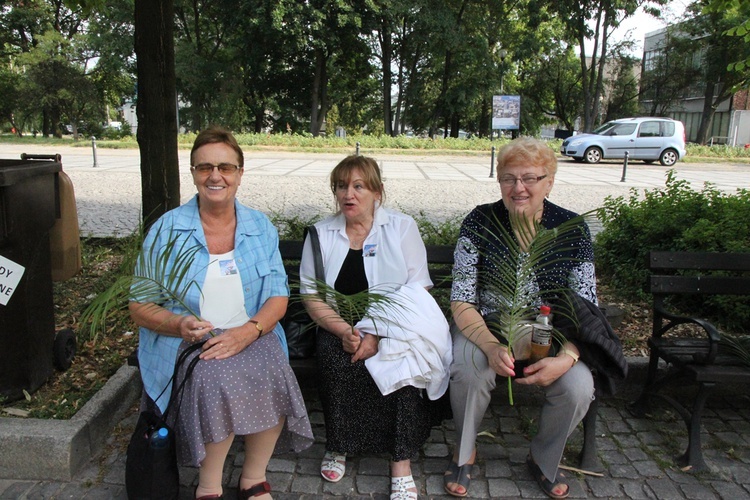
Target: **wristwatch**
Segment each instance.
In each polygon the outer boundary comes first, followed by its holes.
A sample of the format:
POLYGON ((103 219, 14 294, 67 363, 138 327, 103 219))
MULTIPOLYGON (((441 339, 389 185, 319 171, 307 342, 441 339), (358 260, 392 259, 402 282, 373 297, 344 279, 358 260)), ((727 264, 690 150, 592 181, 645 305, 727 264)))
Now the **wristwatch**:
POLYGON ((263 330, 264 332, 262 325, 256 320, 249 320, 249 324, 250 323, 254 324, 259 333, 259 337, 263 335, 263 330))

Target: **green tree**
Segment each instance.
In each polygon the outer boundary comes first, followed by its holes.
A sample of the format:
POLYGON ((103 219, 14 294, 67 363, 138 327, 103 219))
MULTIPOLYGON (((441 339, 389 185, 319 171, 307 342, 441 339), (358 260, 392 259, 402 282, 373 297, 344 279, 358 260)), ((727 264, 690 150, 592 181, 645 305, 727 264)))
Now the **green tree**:
POLYGON ((592 130, 599 114, 600 98, 603 94, 605 69, 609 53, 609 47, 611 36, 623 20, 633 15, 640 6, 658 17, 660 13, 658 7, 666 4, 669 0, 596 0, 592 2, 585 0, 555 0, 548 2, 549 6, 565 24, 567 35, 566 39, 578 46, 580 55, 580 69, 583 92, 583 100, 582 129, 588 133, 592 130), (594 44, 590 55, 586 50, 586 40, 593 40, 594 44))
POLYGON ((691 18, 681 24, 681 28, 692 40, 695 53, 699 55, 702 72, 703 97, 704 101, 697 137, 698 143, 705 144, 708 140, 713 116, 719 104, 732 96, 737 89, 750 81, 748 72, 734 71, 730 65, 735 61, 750 57, 750 46, 740 38, 726 35, 727 31, 741 23, 750 17, 750 4, 744 2, 735 9, 720 12, 712 11, 703 14, 702 9, 709 4, 708 0, 701 0, 690 6, 688 11, 691 18))
POLYGON ((579 61, 572 48, 559 46, 546 54, 541 54, 535 58, 527 61, 522 68, 520 78, 524 83, 522 92, 525 97, 525 108, 534 108, 541 114, 553 117, 568 130, 572 132, 575 128, 576 119, 581 115, 582 107, 582 88, 579 69, 579 61))
MULTIPOLYGON (((709 0, 703 4, 706 13, 739 11, 746 3, 741 0, 709 0)), ((725 33, 728 36, 737 37, 743 40, 746 44, 750 43, 750 17, 743 19, 741 17, 737 19, 736 24, 728 29, 725 33)), ((746 55, 744 56, 740 55, 729 65, 728 69, 738 72, 744 75, 745 83, 750 79, 750 56, 746 55)))
POLYGON ((23 96, 15 102, 14 116, 24 116, 23 122, 39 122, 44 134, 62 135, 61 122, 70 123, 75 129, 81 120, 98 121, 105 117, 106 104, 119 105, 123 93, 132 93, 132 78, 128 79, 128 61, 132 61, 132 39, 129 35, 129 29, 132 25, 132 0, 118 0, 105 3, 96 1, 72 1, 68 2, 36 0, 23 2, 14 2, 0 12, 0 28, 3 53, 10 62, 9 67, 21 77, 16 88, 23 96))
POLYGON ((631 56, 621 53, 619 56, 614 58, 614 65, 613 78, 607 84, 607 92, 606 113, 602 122, 634 116, 638 114, 639 83, 634 71, 635 65, 640 62, 631 56))
POLYGON ((692 85, 700 79, 700 60, 695 58, 693 42, 680 31, 678 26, 672 26, 667 29, 663 43, 659 48, 646 55, 643 65, 640 82, 640 89, 641 105, 644 114, 651 116, 666 116, 670 110, 682 99, 692 85))

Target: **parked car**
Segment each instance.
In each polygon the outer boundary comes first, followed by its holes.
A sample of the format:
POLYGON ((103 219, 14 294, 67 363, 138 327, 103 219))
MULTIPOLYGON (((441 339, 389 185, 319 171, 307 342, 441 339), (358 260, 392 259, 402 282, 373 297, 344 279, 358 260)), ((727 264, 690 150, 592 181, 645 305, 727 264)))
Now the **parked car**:
POLYGON ((590 134, 575 135, 563 141, 560 151, 562 155, 571 157, 576 161, 583 161, 594 164, 603 159, 613 159, 624 158, 626 150, 630 159, 642 160, 648 164, 658 160, 663 166, 672 166, 686 155, 684 125, 679 121, 667 118, 640 117, 614 120, 606 123, 590 134))

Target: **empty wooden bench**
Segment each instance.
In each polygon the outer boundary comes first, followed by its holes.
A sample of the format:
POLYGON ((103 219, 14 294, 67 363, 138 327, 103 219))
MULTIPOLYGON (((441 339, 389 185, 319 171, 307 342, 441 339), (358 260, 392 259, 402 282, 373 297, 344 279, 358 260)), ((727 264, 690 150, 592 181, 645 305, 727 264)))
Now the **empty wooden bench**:
POLYGON ((688 445, 684 454, 677 458, 679 464, 699 471, 708 468, 702 456, 700 432, 701 420, 706 401, 712 389, 718 385, 737 384, 738 389, 750 383, 750 367, 741 364, 738 358, 728 353, 721 344, 721 334, 713 324, 703 319, 680 315, 668 310, 665 301, 669 296, 682 294, 701 295, 750 295, 750 253, 669 252, 654 251, 649 254, 650 290, 653 295, 653 318, 652 335, 648 341, 650 356, 648 371, 642 394, 631 406, 633 413, 639 416, 645 416, 649 409, 649 399, 657 397, 669 403, 683 418, 688 431, 688 445), (665 389, 676 380, 687 380, 698 387, 690 410, 665 389), (685 324, 693 324, 700 328, 702 336, 695 338, 674 335, 674 327, 685 324), (659 370, 659 359, 667 362, 668 370, 659 370), (718 270, 725 273, 712 274, 718 270))

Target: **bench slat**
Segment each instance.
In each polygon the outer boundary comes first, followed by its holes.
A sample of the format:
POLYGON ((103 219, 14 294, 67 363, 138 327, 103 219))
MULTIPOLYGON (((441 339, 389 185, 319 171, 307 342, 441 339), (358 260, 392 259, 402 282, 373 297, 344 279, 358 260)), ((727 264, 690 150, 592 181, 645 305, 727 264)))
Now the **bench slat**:
POLYGON ((649 254, 649 268, 653 270, 664 269, 720 270, 735 271, 748 271, 750 268, 750 253, 702 252, 687 252, 651 251, 649 254))
POLYGON ((663 276, 655 275, 650 277, 650 289, 653 294, 702 294, 743 295, 750 294, 750 278, 740 277, 708 276, 663 276))

